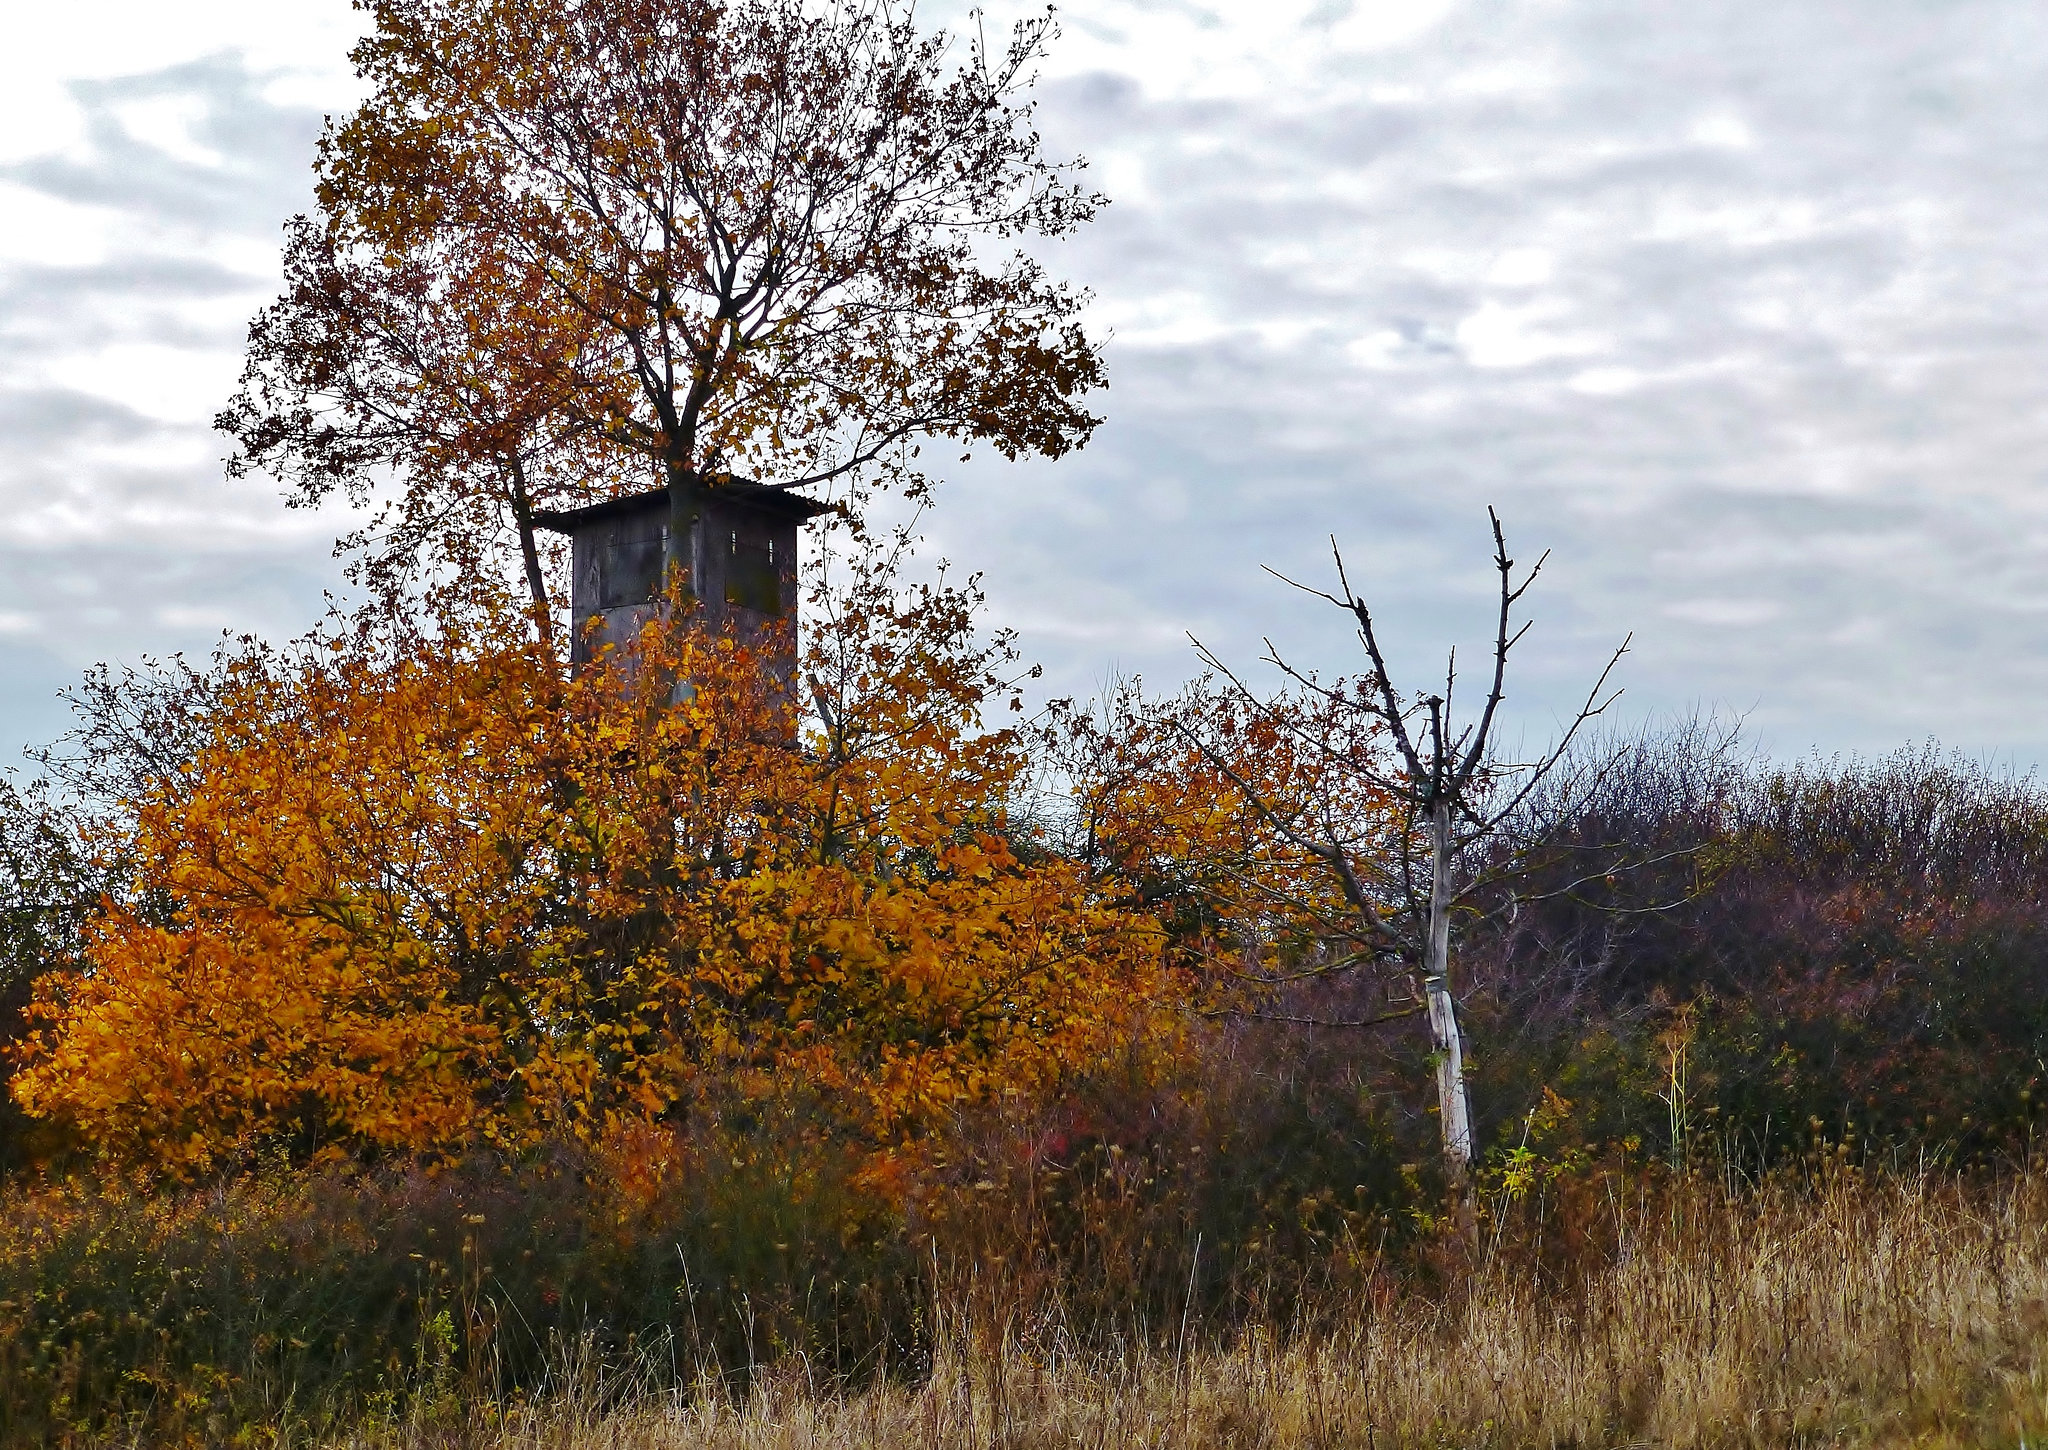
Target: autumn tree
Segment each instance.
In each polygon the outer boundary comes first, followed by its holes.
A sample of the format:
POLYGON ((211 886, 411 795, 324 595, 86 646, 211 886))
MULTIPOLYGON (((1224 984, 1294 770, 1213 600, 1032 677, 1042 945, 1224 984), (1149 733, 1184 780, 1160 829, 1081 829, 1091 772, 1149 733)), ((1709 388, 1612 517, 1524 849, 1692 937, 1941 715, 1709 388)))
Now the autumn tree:
MULTIPOLYGON (((1305 782, 1281 782, 1279 789, 1244 769, 1239 754, 1195 733, 1190 738, 1274 834, 1320 866, 1326 891, 1299 896, 1294 903, 1312 929, 1331 934, 1345 948, 1306 967, 1311 976, 1369 969, 1406 980, 1430 1030, 1444 1167, 1468 1240, 1477 1237, 1469 1182, 1474 1140, 1451 958, 1452 937, 1459 924, 1486 915, 1500 891, 1523 878, 1602 772, 1602 761, 1571 753, 1581 731, 1613 703, 1605 685, 1628 646, 1625 640, 1600 672, 1584 702, 1553 746, 1525 762, 1502 754, 1498 740, 1511 655, 1531 627, 1515 611, 1549 556, 1517 575, 1498 516, 1490 510, 1498 596, 1489 665, 1477 710, 1462 726, 1456 716, 1457 656, 1451 651, 1441 691, 1409 696, 1392 679, 1371 607, 1355 592, 1333 539, 1336 592, 1295 585, 1347 614, 1369 667, 1361 674, 1326 680, 1295 665, 1269 643, 1265 660, 1285 676, 1291 688, 1275 696, 1257 693, 1205 646, 1197 648, 1247 708, 1322 768, 1305 782), (1534 816, 1526 808, 1541 790, 1550 810, 1534 816)), ((1601 874, 1627 867, 1603 856, 1601 874)))
POLYGON ((539 638, 551 642, 550 597, 533 515, 614 486, 618 463, 564 412, 549 375, 553 359, 577 349, 576 319, 545 308, 538 276, 491 252, 458 254, 429 244, 380 256, 342 242, 335 230, 299 216, 287 228, 285 296, 254 319, 241 389, 215 424, 238 440, 230 475, 262 470, 287 483, 293 506, 314 506, 337 491, 358 507, 369 505, 382 478, 395 475, 405 486, 372 523, 341 540, 341 548, 359 551, 362 572, 386 599, 402 594, 422 562, 466 567, 497 554, 497 537, 509 521, 539 638))
POLYGON ((1377 727, 1324 697, 1299 691, 1251 700, 1211 676, 1190 683, 1168 697, 1149 697, 1138 680, 1119 681, 1097 701, 1053 701, 1041 753, 1047 777, 1042 812, 1056 824, 1063 851, 1095 872, 1105 889, 1159 917, 1178 961, 1206 982, 1203 1010, 1300 1021, 1273 1003, 1273 990, 1343 970, 1328 950, 1347 907, 1320 858, 1274 824, 1271 802, 1318 800, 1327 812, 1390 833, 1399 812, 1393 797, 1342 764, 1376 745, 1377 727))
POLYGON ((794 488, 840 478, 924 437, 987 443, 1007 455, 1058 455, 1085 441, 1096 422, 1079 400, 1103 381, 1099 357, 1076 320, 1083 299, 1013 243, 1071 232, 1100 202, 1044 156, 1025 98, 1051 19, 1021 24, 1000 48, 918 34, 908 7, 884 0, 820 7, 797 0, 369 0, 376 30, 353 54, 371 97, 321 141, 318 218, 292 227, 285 296, 255 323, 243 391, 219 421, 240 443, 235 466, 280 472, 305 502, 339 486, 361 495, 386 464, 404 473, 399 543, 486 498, 512 512, 536 603, 542 593, 527 513, 545 493, 609 494, 637 474, 669 489, 671 568, 679 571, 704 489, 735 473, 794 488))
MULTIPOLYGON (((95 859, 76 818, 43 780, 18 781, 0 774, 0 1054, 19 1043, 28 1026, 26 1015, 37 979, 47 973, 76 969, 83 927, 98 907, 102 890, 115 874, 95 859)), ((10 1099, 0 1110, 0 1166, 19 1163, 24 1136, 21 1116, 10 1099)), ((12 1066, 0 1058, 0 1082, 12 1066)))
MULTIPOLYGON (((177 658, 165 661, 144 658, 137 666, 95 666, 62 695, 73 712, 73 727, 49 744, 29 749, 30 772, 0 771, 0 1080, 12 1074, 38 980, 89 970, 83 945, 107 900, 127 897, 145 914, 159 903, 136 890, 131 834, 125 829, 129 804, 176 775, 196 744, 206 705, 205 681, 177 658)), ((0 1111, 0 1162, 18 1163, 44 1133, 28 1129, 11 1097, 0 1111)))
POLYGON ((957 1106, 1002 1089, 1042 1088, 1138 1029, 1164 983, 1156 922, 1109 895, 1080 865, 1033 844, 1009 809, 1030 760, 1022 734, 988 715, 1012 700, 1005 645, 972 634, 973 595, 944 585, 906 591, 882 572, 896 551, 863 544, 848 551, 853 576, 822 605, 807 664, 830 707, 792 749, 790 704, 734 640, 649 625, 641 652, 699 687, 673 706, 652 672, 611 656, 564 682, 515 609, 447 590, 422 626, 403 614, 334 625, 292 649, 238 648, 211 674, 206 733, 187 763, 136 801, 130 825, 137 886, 86 927, 85 973, 44 979, 15 1097, 114 1155, 184 1169, 231 1161, 266 1141, 300 1151, 443 1150, 689 1113, 708 1091, 761 1090, 792 1071, 827 1091, 846 1127, 886 1157, 957 1106))

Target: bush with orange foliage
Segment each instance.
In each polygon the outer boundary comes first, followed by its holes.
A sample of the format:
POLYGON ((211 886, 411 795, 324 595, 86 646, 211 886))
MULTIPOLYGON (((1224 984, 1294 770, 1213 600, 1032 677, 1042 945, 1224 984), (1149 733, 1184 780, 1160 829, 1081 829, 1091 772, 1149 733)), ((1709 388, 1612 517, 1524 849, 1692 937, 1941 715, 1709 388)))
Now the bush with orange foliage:
POLYGON ((898 588, 883 557, 831 598, 806 660, 823 709, 800 734, 789 697, 733 641, 651 628, 635 654, 565 680, 516 610, 442 598, 427 629, 388 617, 331 628, 290 651, 244 645, 209 680, 203 743, 129 809, 135 887, 90 925, 80 972, 45 978, 13 1088, 18 1103, 116 1158, 190 1172, 234 1162, 269 1144, 302 1155, 514 1146, 627 1118, 681 1116, 701 1094, 797 1075, 837 1104, 846 1128, 876 1146, 905 1145, 947 1111, 1002 1089, 1036 1090, 1137 1032, 1166 979, 1158 921, 1056 851, 1010 809, 1032 764, 1023 733, 983 719, 1006 692, 1007 642, 975 639, 971 591, 898 588), (693 681, 686 703, 668 703, 674 679, 693 681))

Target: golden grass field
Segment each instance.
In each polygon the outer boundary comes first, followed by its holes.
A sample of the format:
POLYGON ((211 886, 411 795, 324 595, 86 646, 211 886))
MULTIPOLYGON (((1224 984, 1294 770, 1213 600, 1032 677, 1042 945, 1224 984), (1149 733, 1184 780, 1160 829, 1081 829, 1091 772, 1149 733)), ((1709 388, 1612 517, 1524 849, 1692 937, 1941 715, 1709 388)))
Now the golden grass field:
POLYGON ((709 1371, 689 1394, 640 1391, 631 1372, 564 1359, 556 1388, 529 1404, 448 1423, 430 1412, 366 1427, 345 1444, 368 1447, 458 1444, 540 1450, 638 1450, 682 1446, 761 1450, 945 1447, 1172 1447, 1543 1447, 2039 1444, 2048 1433, 2048 1181, 2034 1176, 1971 1192, 1927 1175, 1872 1181, 1842 1170, 1805 1184, 1730 1192, 1704 1186, 1610 1207, 1618 1230, 1593 1266, 1547 1275, 1496 1241, 1446 1295, 1391 1288, 1327 1309, 1315 1331, 1260 1328, 1223 1343, 1077 1352, 1049 1314, 990 1323, 958 1311, 941 1337, 948 1348, 927 1380, 843 1394, 820 1393, 799 1361, 756 1376, 744 1395, 722 1394, 709 1371))

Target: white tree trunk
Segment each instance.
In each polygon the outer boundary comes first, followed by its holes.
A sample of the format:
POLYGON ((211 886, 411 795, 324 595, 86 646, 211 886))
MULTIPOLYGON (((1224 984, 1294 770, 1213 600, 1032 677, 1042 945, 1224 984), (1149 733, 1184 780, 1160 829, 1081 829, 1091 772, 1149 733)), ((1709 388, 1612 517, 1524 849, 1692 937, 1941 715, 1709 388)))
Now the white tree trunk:
POLYGON ((1437 1082, 1443 1150, 1449 1183, 1458 1201, 1461 1223, 1470 1238, 1476 1234, 1476 1223, 1471 1222, 1469 1171, 1473 1153, 1469 1104, 1464 1073, 1461 1035, 1448 979, 1449 914, 1451 894, 1452 820, 1450 802, 1438 801, 1431 810, 1433 876, 1424 981, 1430 1026, 1437 1057, 1437 1082))

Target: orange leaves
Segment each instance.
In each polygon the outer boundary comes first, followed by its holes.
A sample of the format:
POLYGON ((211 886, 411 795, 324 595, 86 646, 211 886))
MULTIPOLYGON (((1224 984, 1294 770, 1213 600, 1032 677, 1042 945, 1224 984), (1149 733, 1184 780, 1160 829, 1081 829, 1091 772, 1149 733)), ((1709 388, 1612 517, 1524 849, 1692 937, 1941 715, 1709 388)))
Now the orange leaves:
MULTIPOLYGON (((629 979, 641 998, 625 1008, 641 1021, 686 1018, 704 1049, 684 1056, 693 1067, 723 1058, 729 1069, 770 1068, 792 1051, 806 1051, 813 1071, 828 1071, 873 1132, 908 1130, 995 1078, 1037 1082, 1055 1073, 1081 1043, 1126 1029, 1134 1006, 1156 990, 1156 933, 1098 902, 1087 878, 1063 860, 1025 865, 1002 836, 1007 788, 1022 769, 1020 742, 942 728, 971 714, 972 699, 948 693, 972 678, 937 666, 962 666, 948 601, 923 618, 845 614, 831 663, 857 674, 890 653, 869 653, 883 635, 940 626, 902 671, 855 694, 842 691, 831 729, 798 750, 738 743, 763 733, 720 715, 748 692, 719 673, 741 657, 723 651, 691 660, 712 738, 724 743, 713 766, 700 755, 658 777, 690 782, 695 817, 682 816, 674 883, 648 882, 672 935, 668 957, 636 963, 629 979), (721 824, 712 814, 723 804, 736 814, 721 824)), ((673 738, 673 715, 662 715, 648 733, 673 738)))
MULTIPOLYGON (((250 1135, 394 1146, 452 1145, 474 1134, 478 1085, 491 1081, 497 1034, 465 978, 516 935, 540 899, 524 860, 546 835, 545 798, 497 766, 462 769, 464 762, 502 761, 526 739, 518 716, 493 712, 473 668, 453 668, 460 644, 338 636, 296 658, 251 653, 229 667, 211 704, 212 736, 176 780, 137 805, 132 826, 140 876, 137 894, 98 921, 86 945, 87 974, 47 983, 37 1011, 43 1022, 15 1091, 29 1110, 65 1116, 106 1147, 201 1166, 250 1135)), ((497 668, 535 665, 516 654, 497 668)))
POLYGON ((354 52, 371 97, 323 138, 319 165, 322 223, 294 242, 293 291, 259 321, 246 393, 225 419, 253 460, 309 467, 313 482, 366 478, 363 448, 389 447, 442 465, 422 481, 474 498, 478 481, 450 463, 465 457, 487 477, 519 449, 576 453, 595 486, 651 455, 671 474, 750 472, 798 483, 866 466, 916 434, 989 439, 1010 456, 1078 447, 1096 423, 1077 400, 1102 381, 1101 360, 1075 322, 1082 300, 1022 256, 992 257, 987 248, 1032 232, 1056 237, 1086 220, 1099 200, 1072 184, 1072 168, 1047 161, 1020 102, 1047 25, 1021 26, 1006 61, 954 71, 943 36, 919 36, 906 9, 856 6, 821 12, 796 0, 568 0, 540 7, 508 0, 374 0, 375 33, 354 52), (315 414, 345 418, 339 438, 315 414), (498 380, 453 388, 454 376, 498 380))
POLYGON ((183 1168, 205 1169, 252 1134, 294 1133, 308 1150, 332 1141, 393 1147, 450 1145, 471 1134, 474 1093, 468 1078, 489 1035, 472 1008, 447 1001, 432 972, 408 971, 397 958, 366 964, 309 921, 259 911, 180 930, 148 927, 123 914, 104 921, 87 948, 93 972, 78 979, 52 978, 37 1013, 47 1023, 14 1090, 27 1111, 66 1117, 117 1156, 142 1156, 183 1168))
POLYGON ((294 654, 247 653, 213 682, 209 736, 185 772, 134 808, 138 891, 95 926, 84 976, 46 982, 16 1092, 30 1112, 62 1119, 110 1153, 198 1169, 271 1141, 299 1150, 441 1149, 686 1111, 708 1090, 797 1072, 831 1093, 846 1124, 879 1145, 915 1135, 956 1105, 1002 1086, 1037 1088, 1134 1031, 1162 985, 1158 929, 1010 813, 1029 763, 1021 736, 974 727, 1004 655, 970 636, 971 602, 945 588, 905 597, 870 577, 842 592, 810 660, 829 723, 794 740, 787 697, 734 642, 650 628, 637 654, 561 682, 514 616, 446 609, 434 632, 359 629, 294 654), (695 685, 687 706, 668 706, 662 681, 682 677, 695 685))

